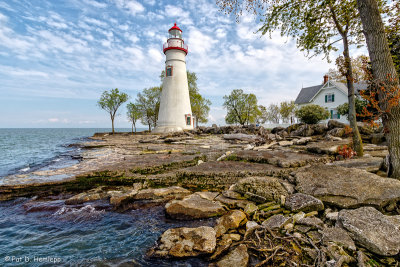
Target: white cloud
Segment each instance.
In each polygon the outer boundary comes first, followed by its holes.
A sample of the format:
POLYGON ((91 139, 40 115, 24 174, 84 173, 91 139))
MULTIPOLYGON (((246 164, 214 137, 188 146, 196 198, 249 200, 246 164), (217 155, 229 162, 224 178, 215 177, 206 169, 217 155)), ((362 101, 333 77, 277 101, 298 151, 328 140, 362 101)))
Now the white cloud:
POLYGON ((104 22, 93 18, 85 17, 84 20, 85 22, 96 25, 97 26, 105 27, 108 25, 104 22))
POLYGON ((107 4, 105 3, 101 3, 94 0, 84 0, 85 3, 98 8, 103 8, 107 7, 107 4))
POLYGON ((202 33, 202 32, 195 28, 194 27, 191 31, 190 29, 189 35, 188 42, 190 46, 190 51, 194 53, 204 54, 206 57, 205 53, 209 51, 218 41, 213 38, 212 37, 202 33))
POLYGON ((48 122, 56 123, 54 122, 58 122, 61 120, 58 118, 50 118, 49 117, 48 122))
POLYGON ((138 2, 134 0, 115 0, 117 6, 122 9, 127 10, 131 15, 135 16, 136 14, 144 12, 145 10, 144 6, 138 2))
POLYGON ((188 26, 189 25, 193 25, 194 23, 190 16, 190 14, 189 12, 184 10, 180 7, 176 5, 166 5, 165 8, 164 15, 167 17, 173 18, 175 22, 179 25, 184 25, 188 26))

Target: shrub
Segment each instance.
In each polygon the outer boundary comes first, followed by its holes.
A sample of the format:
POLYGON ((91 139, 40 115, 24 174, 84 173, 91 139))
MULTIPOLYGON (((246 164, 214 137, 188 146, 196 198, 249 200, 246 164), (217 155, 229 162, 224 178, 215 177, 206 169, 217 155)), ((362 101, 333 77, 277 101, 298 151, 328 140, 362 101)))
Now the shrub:
POLYGON ((328 119, 330 115, 329 111, 318 105, 312 104, 301 107, 297 111, 296 109, 295 115, 303 122, 307 124, 315 124, 321 121, 322 120, 328 119))
POLYGON ((343 146, 339 146, 337 149, 337 153, 345 159, 350 159, 356 156, 356 152, 350 147, 352 146, 344 145, 343 146))
MULTIPOLYGON (((355 100, 356 116, 356 120, 358 121, 362 121, 364 118, 358 115, 361 114, 362 114, 364 107, 367 107, 367 102, 356 98, 355 100)), ((340 114, 342 116, 346 116, 347 120, 348 118, 349 107, 348 103, 344 103, 344 104, 338 106, 337 108, 338 114, 340 114)))

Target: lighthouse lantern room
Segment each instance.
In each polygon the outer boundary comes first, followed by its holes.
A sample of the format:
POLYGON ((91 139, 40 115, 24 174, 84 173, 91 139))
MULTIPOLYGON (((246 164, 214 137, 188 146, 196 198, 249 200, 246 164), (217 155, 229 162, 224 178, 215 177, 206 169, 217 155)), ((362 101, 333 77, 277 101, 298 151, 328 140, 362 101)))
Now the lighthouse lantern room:
POLYGON ((153 132, 157 133, 161 133, 181 131, 187 129, 193 129, 193 119, 189 95, 186 65, 186 56, 188 53, 188 47, 182 38, 182 31, 175 23, 173 27, 169 29, 169 37, 167 41, 163 46, 163 51, 166 57, 165 66, 165 76, 163 81, 157 125, 153 132))

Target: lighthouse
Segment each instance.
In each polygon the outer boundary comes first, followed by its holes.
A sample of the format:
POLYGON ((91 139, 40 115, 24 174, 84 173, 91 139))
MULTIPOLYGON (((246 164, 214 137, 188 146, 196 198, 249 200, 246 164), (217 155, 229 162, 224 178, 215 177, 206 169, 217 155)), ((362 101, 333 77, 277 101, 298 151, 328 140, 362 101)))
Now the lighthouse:
POLYGON ((186 65, 186 56, 188 53, 188 47, 182 38, 182 31, 175 23, 173 27, 169 29, 169 36, 167 41, 163 46, 163 51, 166 57, 165 66, 165 76, 163 81, 157 125, 153 132, 158 133, 176 132, 188 129, 193 129, 194 120, 192 114, 189 94, 186 65))

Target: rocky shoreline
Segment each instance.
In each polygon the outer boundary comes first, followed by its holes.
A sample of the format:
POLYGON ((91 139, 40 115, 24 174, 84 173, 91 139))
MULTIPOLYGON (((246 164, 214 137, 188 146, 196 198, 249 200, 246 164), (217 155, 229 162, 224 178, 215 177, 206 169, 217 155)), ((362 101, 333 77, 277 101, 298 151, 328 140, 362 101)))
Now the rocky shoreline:
POLYGON ((149 248, 148 257, 178 258, 203 257, 212 266, 397 266, 400 260, 400 181, 385 177, 385 159, 387 151, 382 134, 366 127, 360 127, 365 145, 365 156, 361 158, 343 159, 338 153, 338 147, 350 144, 349 134, 344 125, 331 120, 327 125, 293 125, 287 128, 277 128, 270 130, 254 126, 201 127, 193 131, 164 135, 142 134, 94 134, 94 142, 78 144, 83 150, 81 163, 61 169, 31 173, 23 177, 6 177, 8 182, 0 186, 0 200, 37 196, 36 201, 40 202, 54 196, 64 199, 66 205, 73 205, 100 200, 108 200, 117 212, 162 205, 168 218, 182 221, 218 217, 214 226, 186 227, 170 229, 162 234, 155 247, 149 248), (51 179, 64 175, 65 179, 51 179), (25 183, 13 183, 19 179, 25 183))

